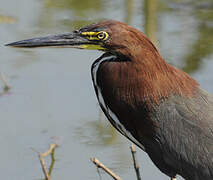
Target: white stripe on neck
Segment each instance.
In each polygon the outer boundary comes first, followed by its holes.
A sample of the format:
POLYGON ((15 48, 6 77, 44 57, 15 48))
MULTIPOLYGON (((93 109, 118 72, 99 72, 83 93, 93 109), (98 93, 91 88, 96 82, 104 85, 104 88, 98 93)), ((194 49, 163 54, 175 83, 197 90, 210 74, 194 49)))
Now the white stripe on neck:
POLYGON ((99 60, 93 64, 92 68, 93 84, 96 89, 97 87, 97 91, 96 93, 98 100, 98 101, 100 105, 104 110, 102 111, 105 111, 107 113, 108 117, 107 117, 112 124, 118 131, 129 139, 144 150, 144 148, 141 143, 137 141, 127 129, 122 125, 117 117, 113 111, 106 105, 101 92, 100 88, 97 83, 97 72, 99 67, 102 62, 107 61, 114 61, 117 57, 114 55, 110 55, 112 56, 106 56, 99 60))

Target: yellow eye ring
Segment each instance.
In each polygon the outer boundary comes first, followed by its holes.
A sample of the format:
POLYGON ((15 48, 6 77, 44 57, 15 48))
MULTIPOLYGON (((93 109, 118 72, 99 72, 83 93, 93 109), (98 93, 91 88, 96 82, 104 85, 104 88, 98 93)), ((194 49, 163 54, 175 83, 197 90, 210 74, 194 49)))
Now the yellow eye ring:
POLYGON ((100 31, 97 35, 98 39, 101 40, 106 40, 108 37, 109 36, 107 32, 103 31, 100 31))

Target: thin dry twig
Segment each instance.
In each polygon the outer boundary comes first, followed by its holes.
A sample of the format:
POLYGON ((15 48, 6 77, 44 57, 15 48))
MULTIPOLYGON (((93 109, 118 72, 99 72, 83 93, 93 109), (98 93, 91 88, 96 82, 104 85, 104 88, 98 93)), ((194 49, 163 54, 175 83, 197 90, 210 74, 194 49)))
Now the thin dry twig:
MULTIPOLYGON (((41 166, 42 166, 42 170, 44 174, 45 178, 45 180, 50 180, 50 173, 51 171, 48 173, 45 162, 43 158, 49 155, 50 153, 52 158, 53 156, 53 155, 55 148, 59 145, 55 144, 50 144, 49 148, 46 152, 42 153, 40 153, 36 151, 38 154, 41 166)), ((54 158, 51 159, 54 160, 54 158)))
MULTIPOLYGON (((55 158, 54 154, 55 152, 55 148, 54 148, 51 153, 50 155, 51 157, 51 163, 49 167, 49 173, 48 171, 49 177, 51 175, 55 162, 55 158)), ((57 144, 56 147, 58 146, 57 144)))
POLYGON ((137 180, 141 180, 140 171, 139 170, 139 166, 136 160, 136 151, 134 146, 133 143, 130 147, 132 155, 134 166, 137 178, 137 180))
POLYGON ((40 154, 39 153, 39 157, 42 168, 45 178, 45 180, 50 180, 50 177, 47 171, 47 169, 45 163, 45 162, 42 155, 40 154))
POLYGON ((91 158, 91 161, 98 167, 96 168, 101 168, 115 180, 122 180, 122 179, 108 168, 103 164, 96 158, 91 158))
POLYGON ((44 152, 45 153, 40 153, 41 157, 45 157, 52 153, 54 149, 59 145, 56 144, 50 144, 48 151, 44 152))
POLYGON ((0 76, 4 84, 4 91, 8 91, 10 88, 10 87, 6 79, 6 78, 3 73, 0 73, 0 76))

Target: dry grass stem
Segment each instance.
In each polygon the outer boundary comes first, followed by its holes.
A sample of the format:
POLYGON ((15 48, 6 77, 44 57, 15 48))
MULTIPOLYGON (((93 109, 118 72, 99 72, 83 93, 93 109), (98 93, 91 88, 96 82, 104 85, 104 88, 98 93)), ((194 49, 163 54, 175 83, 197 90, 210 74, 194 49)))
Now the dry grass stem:
POLYGON ((6 78, 3 73, 0 73, 0 76, 4 84, 4 90, 7 91, 11 88, 10 87, 6 79, 6 78))
POLYGON ((136 151, 134 146, 133 143, 130 147, 132 155, 134 166, 137 178, 137 180, 141 180, 140 171, 139 170, 139 166, 136 160, 136 151))
POLYGON ((49 151, 43 152, 45 153, 41 153, 39 154, 43 157, 45 157, 52 153, 57 146, 57 144, 50 144, 50 146, 48 150, 49 151))
POLYGON ((123 180, 113 172, 103 164, 96 158, 91 158, 91 161, 98 167, 96 168, 101 168, 102 169, 108 174, 115 180, 123 180))
POLYGON ((50 180, 50 177, 47 171, 47 169, 45 163, 45 162, 42 155, 40 153, 39 155, 40 163, 42 167, 43 172, 45 177, 45 180, 50 180))
MULTIPOLYGON (((43 158, 49 155, 50 154, 51 154, 51 158, 53 162, 54 160, 54 156, 53 156, 55 148, 59 145, 55 144, 50 144, 49 148, 46 152, 42 153, 37 152, 39 153, 38 154, 41 166, 42 166, 42 170, 44 174, 45 178, 45 180, 50 180, 50 174, 52 169, 48 172, 50 173, 48 173, 45 162, 43 158)), ((51 165, 53 163, 52 161, 51 165)))

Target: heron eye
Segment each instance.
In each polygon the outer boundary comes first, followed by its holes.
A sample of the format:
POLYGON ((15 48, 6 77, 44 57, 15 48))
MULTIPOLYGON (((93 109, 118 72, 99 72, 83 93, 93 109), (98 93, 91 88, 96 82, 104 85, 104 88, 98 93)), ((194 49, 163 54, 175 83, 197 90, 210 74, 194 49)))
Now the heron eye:
POLYGON ((108 37, 109 36, 108 33, 107 33, 103 31, 102 31, 98 33, 97 36, 99 40, 106 40, 108 37))

